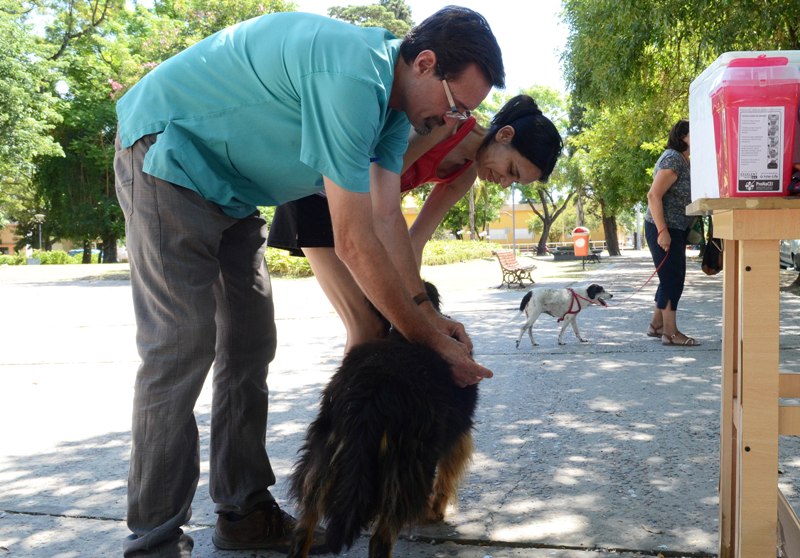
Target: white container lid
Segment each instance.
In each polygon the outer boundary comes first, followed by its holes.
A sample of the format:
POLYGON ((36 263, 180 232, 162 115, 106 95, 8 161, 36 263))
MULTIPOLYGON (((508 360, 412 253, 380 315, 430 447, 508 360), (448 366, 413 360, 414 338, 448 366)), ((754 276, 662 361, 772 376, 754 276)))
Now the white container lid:
POLYGON ((712 96, 720 87, 732 85, 742 85, 749 84, 763 86, 800 82, 800 67, 788 64, 789 60, 786 56, 771 56, 761 55, 757 57, 750 57, 736 58, 730 61, 715 83, 710 86, 712 96))
MULTIPOLYGON (((800 49, 791 51, 734 51, 721 54, 717 59, 695 78, 689 88, 689 113, 691 140, 691 180, 692 200, 703 198, 719 198, 719 193, 711 93, 719 86, 726 70, 733 60, 744 58, 756 58, 763 55, 768 58, 775 57, 783 57, 787 59, 786 67, 793 68, 789 71, 800 71, 800 49)), ((800 160, 800 141, 795 141, 796 160, 800 160)))

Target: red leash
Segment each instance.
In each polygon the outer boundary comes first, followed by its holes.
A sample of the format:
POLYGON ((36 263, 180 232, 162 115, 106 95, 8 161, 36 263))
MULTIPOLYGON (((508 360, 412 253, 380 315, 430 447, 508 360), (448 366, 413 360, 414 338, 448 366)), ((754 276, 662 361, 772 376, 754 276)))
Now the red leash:
MULTIPOLYGON (((662 267, 669 255, 670 249, 667 249, 664 257, 655 270, 647 280, 637 289, 632 293, 625 299, 621 301, 624 302, 630 299, 645 287, 649 283, 662 267)), ((658 233, 659 237, 660 235, 662 231, 658 233)))
MULTIPOLYGON (((582 307, 579 301, 579 299, 585 300, 592 305, 592 301, 575 293, 573 289, 567 288, 572 294, 572 297, 569 310, 557 321, 561 323, 568 314, 575 314, 579 313, 582 307), (573 304, 577 302, 578 306, 577 310, 573 310, 573 304)), ((665 250, 665 256, 648 279, 638 288, 626 298, 620 302, 625 302, 631 298, 644 288, 655 276, 664 264, 669 256, 670 249, 665 250)), ((660 236, 662 231, 657 234, 660 236)))

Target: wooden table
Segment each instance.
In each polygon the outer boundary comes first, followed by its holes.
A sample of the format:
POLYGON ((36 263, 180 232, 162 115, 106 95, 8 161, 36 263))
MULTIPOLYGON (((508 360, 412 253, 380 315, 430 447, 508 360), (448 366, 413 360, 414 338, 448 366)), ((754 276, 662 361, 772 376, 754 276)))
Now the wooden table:
POLYGON ((800 398, 800 375, 779 372, 779 240, 800 238, 800 198, 751 198, 699 199, 687 206, 687 215, 713 214, 714 237, 724 239, 721 437, 720 452, 720 558, 774 558, 778 545, 789 558, 800 557, 800 525, 791 507, 778 489, 778 453, 779 435, 800 435, 800 406, 782 406, 779 398, 800 398))

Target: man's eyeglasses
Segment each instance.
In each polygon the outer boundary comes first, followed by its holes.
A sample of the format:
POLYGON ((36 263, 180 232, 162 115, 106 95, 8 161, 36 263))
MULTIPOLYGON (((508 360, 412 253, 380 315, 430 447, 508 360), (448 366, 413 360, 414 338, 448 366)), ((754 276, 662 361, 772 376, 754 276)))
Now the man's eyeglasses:
POLYGON ((458 110, 446 79, 443 78, 442 81, 444 89, 449 105, 450 105, 451 115, 455 118, 462 121, 468 119, 470 116, 470 111, 460 112, 458 110))

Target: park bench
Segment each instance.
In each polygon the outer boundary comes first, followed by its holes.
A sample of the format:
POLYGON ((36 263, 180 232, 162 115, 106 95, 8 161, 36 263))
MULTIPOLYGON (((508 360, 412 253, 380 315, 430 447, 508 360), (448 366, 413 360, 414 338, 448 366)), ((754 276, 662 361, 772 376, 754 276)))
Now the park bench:
POLYGON ((553 255, 554 261, 569 261, 581 259, 584 269, 586 263, 600 263, 600 256, 602 249, 597 248, 591 249, 589 254, 586 256, 575 256, 573 247, 556 247, 550 250, 553 255))
POLYGON ((501 285, 498 288, 502 287, 507 284, 510 289, 512 283, 519 283, 519 287, 524 287, 524 279, 528 279, 532 284, 536 282, 532 279, 531 272, 537 268, 534 264, 520 264, 517 260, 513 250, 497 250, 492 252, 498 259, 501 269, 503 277, 501 285))

